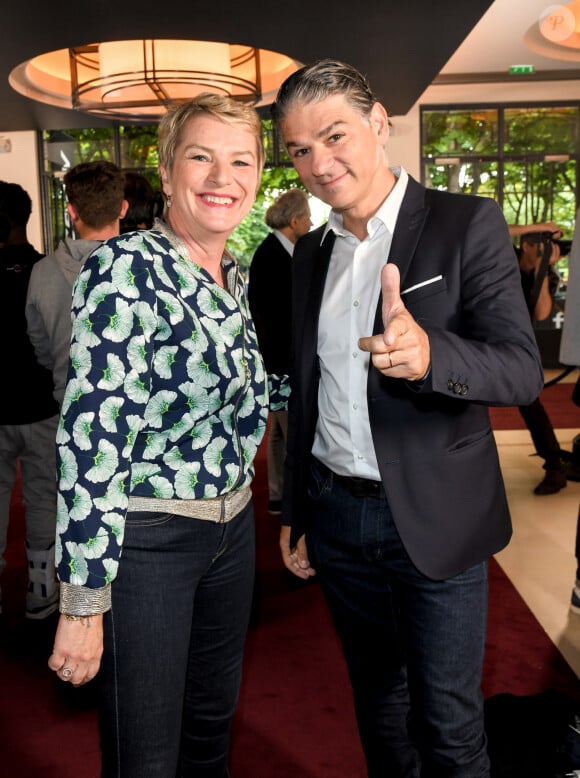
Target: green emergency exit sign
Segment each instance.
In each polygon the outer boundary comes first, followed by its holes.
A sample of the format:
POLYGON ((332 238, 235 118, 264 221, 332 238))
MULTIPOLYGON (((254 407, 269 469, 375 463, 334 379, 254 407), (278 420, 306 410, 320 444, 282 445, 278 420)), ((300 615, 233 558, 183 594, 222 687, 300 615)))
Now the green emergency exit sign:
POLYGON ((535 67, 532 65, 514 65, 510 66, 509 73, 512 75, 518 75, 533 74, 535 71, 535 67))

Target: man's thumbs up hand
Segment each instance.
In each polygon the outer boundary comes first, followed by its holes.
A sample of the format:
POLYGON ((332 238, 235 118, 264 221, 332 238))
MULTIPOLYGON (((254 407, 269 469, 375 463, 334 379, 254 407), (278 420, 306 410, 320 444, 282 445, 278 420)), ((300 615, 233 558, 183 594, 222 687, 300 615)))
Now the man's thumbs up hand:
POLYGON ((360 350, 371 352, 373 365, 385 375, 413 381, 424 378, 430 367, 430 348, 427 334, 417 323, 407 310, 400 296, 400 275, 398 267, 391 262, 382 267, 381 275, 383 334, 360 338, 358 342, 360 350))
POLYGON ((385 344, 388 346, 394 345, 397 337, 400 333, 390 326, 397 316, 406 313, 406 310, 400 295, 400 273, 398 267, 393 264, 387 264, 382 267, 381 276, 382 302, 382 314, 383 324, 385 328, 384 337, 385 344))

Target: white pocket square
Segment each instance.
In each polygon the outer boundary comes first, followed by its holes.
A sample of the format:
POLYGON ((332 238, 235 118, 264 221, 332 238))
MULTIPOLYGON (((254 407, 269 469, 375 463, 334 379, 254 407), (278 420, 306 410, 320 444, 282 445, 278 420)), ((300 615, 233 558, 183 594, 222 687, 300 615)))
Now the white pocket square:
POLYGON ((401 296, 415 290, 426 286, 434 283, 440 280, 444 277, 441 274, 416 284, 408 289, 401 291, 401 296))

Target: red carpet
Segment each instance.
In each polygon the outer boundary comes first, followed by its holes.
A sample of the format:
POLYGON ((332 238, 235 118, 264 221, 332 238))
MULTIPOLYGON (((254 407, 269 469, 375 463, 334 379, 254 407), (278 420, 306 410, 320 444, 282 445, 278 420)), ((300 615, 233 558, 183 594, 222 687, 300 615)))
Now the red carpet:
MULTIPOLYGON (((262 445, 254 491, 258 542, 258 591, 255 624, 248 635, 243 686, 233 734, 231 778, 364 778, 365 772, 352 709, 350 689, 344 664, 318 585, 290 587, 278 557, 278 519, 267 514, 264 449, 262 445)), ((5 616, 0 648, 0 775, 10 778, 99 778, 99 750, 93 690, 89 686, 77 690, 56 680, 45 664, 53 638, 53 626, 24 621, 25 563, 20 495, 15 493, 6 568, 2 581, 5 616)), ((550 688, 580 696, 576 677, 497 564, 491 560, 489 633, 483 686, 486 697, 503 692, 527 696, 550 688)))
MULTIPOLYGON (((540 398, 555 429, 571 428, 580 430, 580 407, 572 403, 572 393, 575 383, 557 383, 544 389, 540 398)), ((505 408, 490 408, 490 414, 493 427, 497 430, 503 430, 526 429, 526 426, 516 406, 505 408)))

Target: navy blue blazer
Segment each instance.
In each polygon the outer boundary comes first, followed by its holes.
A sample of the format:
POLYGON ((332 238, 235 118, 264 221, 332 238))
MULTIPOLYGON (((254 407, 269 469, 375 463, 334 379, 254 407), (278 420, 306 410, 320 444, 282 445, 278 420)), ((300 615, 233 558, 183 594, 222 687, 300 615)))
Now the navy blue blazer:
MULTIPOLYGON (((402 298, 409 311, 428 333, 431 351, 431 373, 421 385, 386 377, 370 365, 367 388, 370 425, 381 478, 400 537, 414 565, 431 579, 446 579, 484 560, 505 546, 512 535, 511 521, 488 406, 516 406, 532 403, 543 387, 543 368, 521 286, 519 270, 505 219, 497 203, 492 199, 428 190, 410 177, 396 225, 388 259, 400 268, 402 298)), ((318 380, 317 329, 323 291, 334 238, 331 231, 321 246, 322 227, 302 237, 296 244, 292 265, 293 288, 291 377, 283 523, 292 526, 292 543, 305 533, 308 542, 308 479, 317 413, 318 380)), ((379 299, 373 335, 384 332, 379 299)))
POLYGON ((250 266, 248 286, 248 300, 257 333, 258 341, 267 372, 280 375, 288 374, 291 337, 291 265, 292 257, 274 233, 270 233, 256 249, 250 266))

